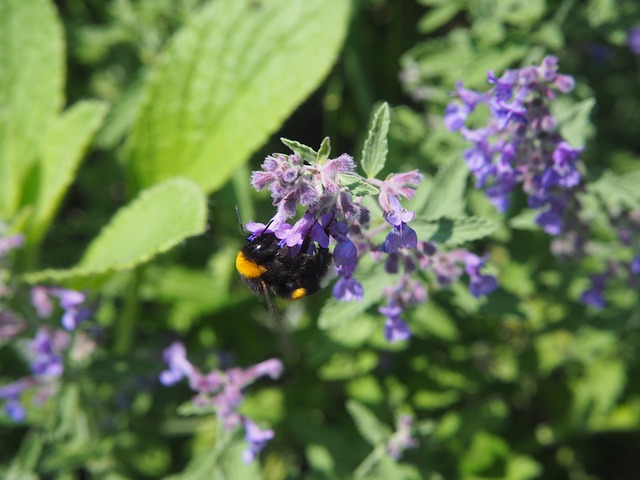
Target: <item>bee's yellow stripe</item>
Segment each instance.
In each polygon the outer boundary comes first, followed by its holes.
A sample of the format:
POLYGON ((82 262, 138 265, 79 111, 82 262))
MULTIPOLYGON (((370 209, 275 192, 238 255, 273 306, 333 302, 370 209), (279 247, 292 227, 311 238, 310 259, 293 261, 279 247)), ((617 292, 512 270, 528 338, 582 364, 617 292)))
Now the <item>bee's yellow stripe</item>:
POLYGON ((292 300, 296 300, 304 297, 308 294, 307 293, 306 289, 302 288, 298 288, 291 293, 290 299, 292 300))
POLYGON ((239 251, 236 258, 236 267, 239 273, 244 277, 253 279, 258 278, 267 271, 267 268, 252 261, 248 259, 242 251, 239 251))

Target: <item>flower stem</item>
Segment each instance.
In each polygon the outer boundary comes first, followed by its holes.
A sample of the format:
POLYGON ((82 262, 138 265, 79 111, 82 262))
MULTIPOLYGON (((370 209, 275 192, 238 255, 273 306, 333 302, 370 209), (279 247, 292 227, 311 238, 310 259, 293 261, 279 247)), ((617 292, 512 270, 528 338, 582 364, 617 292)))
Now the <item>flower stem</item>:
POLYGON ((130 284, 125 298, 125 302, 122 314, 119 318, 119 323, 116 332, 116 337, 114 341, 113 351, 118 356, 126 355, 130 350, 133 343, 133 339, 137 320, 139 312, 139 290, 143 271, 141 266, 133 270, 130 284))

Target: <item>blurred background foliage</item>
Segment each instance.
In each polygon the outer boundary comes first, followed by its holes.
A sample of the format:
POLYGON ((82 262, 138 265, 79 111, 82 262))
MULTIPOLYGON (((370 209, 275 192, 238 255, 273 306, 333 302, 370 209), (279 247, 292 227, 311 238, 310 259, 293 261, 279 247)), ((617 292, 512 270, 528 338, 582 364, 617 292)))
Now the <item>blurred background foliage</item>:
MULTIPOLYGON (((249 178, 267 153, 283 150, 278 137, 292 138, 316 148, 325 136, 331 136, 333 151, 360 155, 372 109, 382 100, 392 105, 389 159, 384 173, 418 168, 427 175, 427 190, 440 166, 461 155, 465 143, 443 127, 442 114, 457 80, 472 88, 486 89, 486 73, 537 62, 546 54, 558 55, 561 72, 575 76, 578 85, 567 108, 593 97, 596 107, 586 112, 578 129, 587 146, 583 158, 594 181, 608 169, 620 174, 640 169, 640 59, 627 48, 627 31, 640 22, 640 7, 635 0, 354 0, 340 53, 325 79, 263 144, 218 188, 208 191, 206 232, 178 244, 142 266, 69 281, 78 288, 97 287, 101 301, 95 318, 98 349, 88 364, 72 364, 57 402, 29 409, 28 422, 19 424, 0 416, 0 458, 5 478, 203 478, 217 439, 212 418, 178 416, 175 409, 190 396, 186 386, 168 390, 157 383, 162 351, 175 337, 185 340, 192 360, 204 370, 219 364, 246 366, 282 354, 265 304, 246 292, 234 269, 235 253, 244 239, 234 211, 237 204, 243 220, 265 221, 273 215, 270 199, 249 189, 249 178), (134 326, 121 322, 124 317, 135 318, 134 326)), ((431 299, 407 317, 415 335, 411 341, 390 345, 381 336, 382 316, 373 310, 327 331, 317 328, 318 314, 331 293, 324 291, 302 302, 277 304, 300 358, 286 368, 283 380, 264 382, 247 394, 244 413, 272 425, 277 435, 262 455, 262 466, 243 467, 233 444, 222 458, 227 478, 309 479, 360 478, 499 479, 629 479, 637 476, 636 452, 640 444, 640 312, 637 292, 623 288, 610 294, 608 309, 595 312, 577 301, 588 273, 597 270, 598 259, 576 266, 562 264, 550 254, 550 238, 541 231, 512 228, 469 183, 467 211, 499 221, 503 226, 491 237, 471 245, 476 252, 488 252, 502 287, 488 298, 478 302, 459 284, 446 291, 430 291, 431 299), (386 424, 391 431, 400 411, 416 416, 418 445, 398 462, 373 455, 377 433, 386 424)), ((55 6, 62 22, 66 44, 66 108, 88 98, 111 105, 41 246, 37 269, 67 269, 81 258, 81 253, 117 210, 138 194, 128 176, 127 143, 144 102, 144 85, 151 72, 158 69, 171 38, 212 1, 204 0, 56 0, 55 6)), ((0 366, 4 379, 16 378, 28 369, 9 344, 0 347, 0 366)), ((246 0, 247 8, 262 9, 262 0, 246 0)), ((517 213, 525 201, 520 198, 506 217, 517 213)), ((131 238, 142 234, 128 224, 131 238)))

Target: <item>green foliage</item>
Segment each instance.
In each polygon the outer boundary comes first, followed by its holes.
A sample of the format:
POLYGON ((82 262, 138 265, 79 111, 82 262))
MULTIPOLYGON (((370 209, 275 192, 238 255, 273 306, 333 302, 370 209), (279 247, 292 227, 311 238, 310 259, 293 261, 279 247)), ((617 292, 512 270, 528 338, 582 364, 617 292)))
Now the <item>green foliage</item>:
POLYGON ((385 102, 377 109, 372 118, 369 132, 364 144, 361 162, 361 166, 368 178, 374 178, 384 168, 388 151, 387 137, 389 129, 390 119, 389 105, 385 102))
POLYGON ((64 78, 64 45, 62 28, 51 3, 46 0, 27 0, 23 2, 3 2, 0 7, 0 103, 2 110, 0 117, 0 214, 5 218, 10 218, 20 209, 24 186, 41 153, 41 137, 50 127, 59 113, 64 102, 63 88, 64 78))
POLYGON ((68 270, 49 270, 30 274, 25 277, 28 282, 35 283, 46 281, 59 281, 71 278, 109 273, 114 271, 131 269, 170 249, 189 236, 201 234, 206 229, 206 200, 198 186, 188 180, 177 178, 162 183, 141 192, 137 198, 119 211, 87 248, 82 258, 76 266, 68 270))
POLYGON ((305 2, 293 1, 262 1, 256 4, 231 0, 221 0, 203 8, 171 41, 147 84, 144 100, 128 141, 127 164, 133 183, 140 189, 177 175, 192 179, 209 193, 223 186, 238 166, 245 162, 250 154, 266 140, 292 111, 323 79, 334 60, 345 33, 348 9, 346 2, 338 0, 305 2))
MULTIPOLYGON (((0 253, 0 479, 267 479, 413 479, 604 480, 637 476, 636 447, 640 438, 638 276, 626 267, 606 294, 607 307, 599 311, 580 302, 591 277, 621 259, 628 263, 637 255, 638 244, 619 241, 638 231, 627 215, 640 210, 638 56, 629 49, 630 30, 640 19, 640 3, 630 0, 480 0, 360 0, 114 0, 106 2, 18 0, 0 2, 0 240, 23 233, 24 247, 0 253), (383 334, 385 291, 400 279, 371 255, 362 256, 353 276, 365 289, 362 301, 342 302, 332 298, 332 283, 311 297, 292 303, 273 299, 275 315, 238 280, 234 261, 245 236, 234 213, 237 204, 243 220, 271 219, 274 209, 266 194, 250 190, 250 176, 267 154, 285 149, 297 154, 313 169, 344 152, 354 157, 363 175, 340 174, 339 184, 371 211, 372 241, 381 246, 387 226, 375 198, 386 173, 418 170, 426 176, 413 198, 401 204, 417 214, 410 224, 421 241, 432 241, 441 253, 462 247, 486 259, 500 286, 492 295, 478 299, 469 293, 467 274, 447 288, 436 282, 434 269, 416 272, 429 301, 401 312, 413 335, 409 340, 389 344, 383 334), (577 89, 552 101, 561 136, 582 151, 584 187, 578 197, 594 235, 584 260, 575 262, 553 255, 563 239, 542 234, 521 191, 514 191, 508 211, 499 213, 471 181, 463 152, 469 145, 444 127, 442 117, 459 80, 468 88, 488 90, 487 73, 534 64, 547 54, 558 55, 560 71, 575 78, 577 89), (241 461, 247 442, 238 429, 225 429, 215 407, 188 401, 195 394, 185 380, 171 388, 158 384, 163 349, 179 338, 186 345, 189 359, 202 373, 246 367, 273 357, 285 361, 281 379, 264 378, 247 388, 240 412, 276 434, 254 463, 241 461), (27 414, 23 421, 11 419, 5 385, 32 376, 33 339, 42 326, 59 334, 65 373, 24 392, 19 399, 27 414), (73 287, 88 294, 93 317, 71 333, 60 328, 63 309, 55 297, 52 316, 41 318, 31 301, 31 286, 73 287), (389 454, 400 414, 412 415, 411 437, 418 442, 395 459, 389 454)), ((475 129, 489 112, 477 108, 472 114, 475 129)))

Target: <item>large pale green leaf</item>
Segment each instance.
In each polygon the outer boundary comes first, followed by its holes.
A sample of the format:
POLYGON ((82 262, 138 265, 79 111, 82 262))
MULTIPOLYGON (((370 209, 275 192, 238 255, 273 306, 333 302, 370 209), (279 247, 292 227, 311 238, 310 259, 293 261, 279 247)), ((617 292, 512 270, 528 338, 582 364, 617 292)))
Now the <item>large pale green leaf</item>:
POLYGON ((83 154, 101 123, 107 108, 105 104, 94 101, 83 101, 77 103, 58 117, 43 139, 43 146, 37 169, 37 178, 35 183, 37 187, 34 210, 27 234, 29 244, 38 244, 58 207, 63 195, 73 180, 83 154))
POLYGON ((62 29, 51 2, 47 0, 0 1, 0 216, 10 217, 17 211, 24 179, 34 163, 42 136, 63 105, 64 59, 64 46, 62 29))
POLYGON ((429 219, 417 218, 409 224, 416 232, 419 240, 426 241, 433 241, 437 243, 454 246, 485 237, 491 234, 498 228, 498 224, 490 220, 481 217, 467 216, 468 217, 429 219))
POLYGON ((267 0, 255 3, 233 0, 218 0, 202 10, 170 43, 159 65, 150 77, 142 107, 127 145, 128 167, 137 188, 145 187, 174 176, 184 176, 193 180, 209 193, 223 185, 240 164, 278 128, 282 122, 318 85, 333 64, 345 34, 349 2, 342 0, 267 0))
POLYGON ((186 238, 204 232, 206 224, 206 199, 199 187, 189 180, 178 178, 167 181, 143 191, 136 199, 116 213, 110 222, 91 243, 78 265, 70 270, 49 270, 26 275, 25 279, 32 283, 50 280, 58 281, 75 277, 95 275, 112 271, 130 269, 171 248, 186 238))

